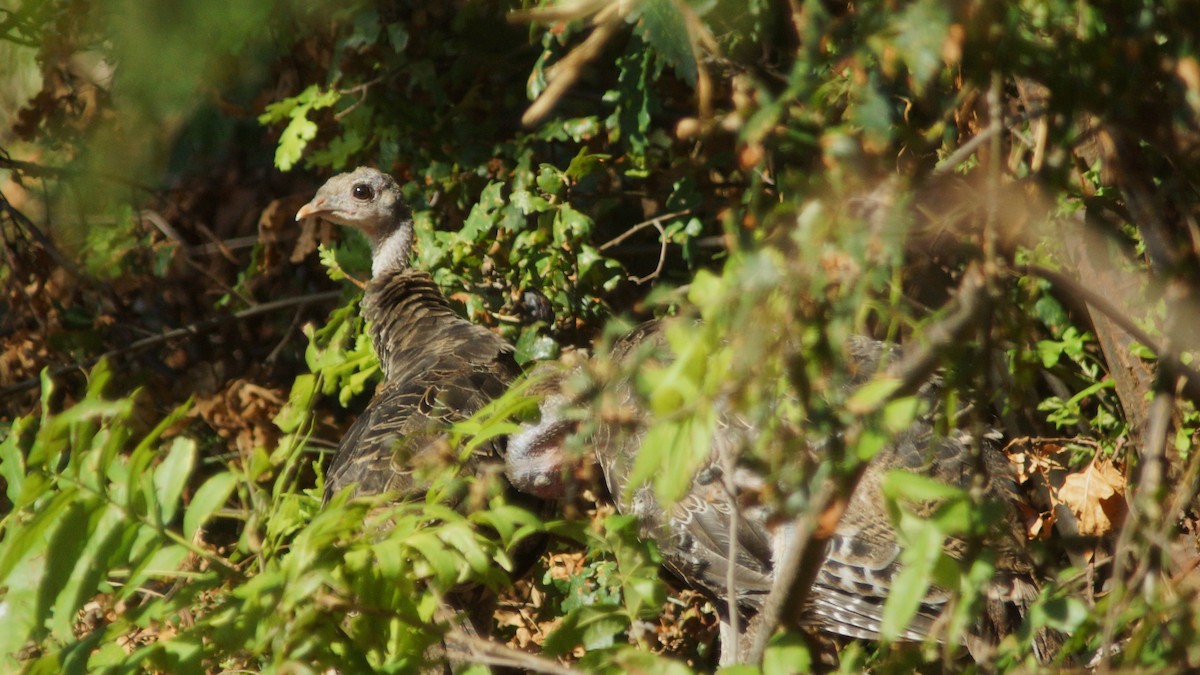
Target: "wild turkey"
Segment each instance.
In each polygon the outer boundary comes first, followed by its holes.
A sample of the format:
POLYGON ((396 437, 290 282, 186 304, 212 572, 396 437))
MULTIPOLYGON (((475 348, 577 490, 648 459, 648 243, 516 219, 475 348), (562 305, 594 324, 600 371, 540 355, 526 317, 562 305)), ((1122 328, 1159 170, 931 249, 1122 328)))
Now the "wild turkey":
MULTIPOLYGON (((589 442, 617 508, 637 516, 643 536, 657 541, 666 567, 682 580, 707 594, 727 615, 728 571, 732 563, 742 626, 761 609, 774 581, 774 564, 790 544, 790 531, 771 525, 772 513, 757 505, 734 510, 720 458, 748 446, 754 437, 754 428, 732 415, 724 415, 712 444, 709 464, 695 474, 689 492, 668 511, 661 506, 650 484, 630 485, 629 475, 647 429, 640 402, 628 382, 618 382, 616 396, 622 412, 609 417, 597 414, 596 429, 589 442), (736 560, 729 561, 730 522, 738 512, 736 560)), ((960 432, 938 438, 929 419, 920 419, 898 436, 870 462, 827 547, 800 622, 833 633, 860 639, 880 639, 883 606, 899 571, 901 550, 880 487, 885 475, 894 468, 924 474, 949 485, 968 487, 975 476, 970 437, 960 432)), ((967 643, 972 652, 983 654, 1001 637, 1016 630, 1039 587, 1024 547, 1021 525, 1012 511, 984 544, 997 552, 995 576, 987 588, 983 616, 967 643)), ((573 402, 551 382, 540 422, 528 425, 510 440, 507 472, 516 487, 550 498, 561 495, 568 486, 561 477, 578 470, 563 449, 564 441, 579 425, 565 415, 573 402)), ((664 346, 658 324, 646 323, 615 344, 610 356, 627 370, 644 358, 661 358, 664 346)), ((920 641, 935 633, 953 594, 935 586, 924 595, 918 612, 900 636, 905 641, 920 641)), ((1017 495, 1011 469, 1001 453, 986 441, 983 447, 987 500, 1010 506, 1017 495)), ((846 348, 853 371, 849 386, 858 386, 870 378, 893 347, 865 338, 853 338, 846 348)), ((761 492, 765 479, 750 470, 737 466, 731 481, 735 493, 743 497, 761 492)), ((1038 660, 1048 660, 1057 649, 1058 636, 1044 630, 1034 642, 1038 660)), ((967 543, 953 538, 945 543, 946 552, 957 558, 966 554, 967 543)), ((723 660, 731 636, 722 622, 723 660)), ((936 387, 927 384, 922 395, 933 397, 936 387)))
MULTIPOLYGON (((412 216, 395 179, 377 170, 364 167, 330 178, 296 215, 297 220, 313 216, 360 230, 366 235, 372 249, 372 277, 366 288, 361 306, 384 377, 373 399, 344 436, 326 475, 325 501, 351 485, 357 495, 395 492, 402 498, 416 498, 424 487, 414 480, 414 468, 437 460, 445 449, 445 430, 450 424, 469 417, 494 398, 505 392, 519 372, 511 346, 497 335, 458 316, 428 274, 408 267, 415 233, 412 216)), ((466 468, 478 474, 502 471, 503 449, 500 441, 483 443, 466 468)))

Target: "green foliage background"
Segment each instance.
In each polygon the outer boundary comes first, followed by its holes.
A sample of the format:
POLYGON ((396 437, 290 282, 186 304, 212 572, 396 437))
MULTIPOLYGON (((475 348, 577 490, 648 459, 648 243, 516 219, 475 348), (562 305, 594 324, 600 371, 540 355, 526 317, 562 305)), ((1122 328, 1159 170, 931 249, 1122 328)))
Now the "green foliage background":
MULTIPOLYGON (((534 574, 544 619, 563 619, 541 647, 594 671, 713 668, 711 637, 666 650, 638 627, 663 612, 655 555, 627 519, 545 520, 502 501, 494 485, 470 485, 467 514, 446 505, 463 480, 447 472, 422 504, 321 503, 320 460, 373 389, 377 368, 357 314, 358 289, 343 280, 369 270, 363 241, 326 231, 302 232, 290 217, 326 175, 370 163, 399 177, 417 220, 417 259, 466 315, 513 340, 522 363, 551 359, 653 314, 704 318, 667 331, 675 363, 636 375, 654 423, 636 470, 669 500, 703 459, 721 410, 732 410, 765 430, 744 459, 772 477, 766 499, 786 517, 804 513, 822 480, 845 481, 920 409, 885 379, 850 396, 841 344, 855 332, 932 346, 947 375, 942 426, 1002 423, 1010 436, 1073 437, 1075 471, 1098 455, 1127 468, 1126 525, 1091 542, 1101 561, 1089 577, 1068 545, 1051 541, 1036 551, 1052 581, 1028 624, 1066 629, 1076 657, 1122 641, 1108 663, 1130 669, 1200 668, 1200 597, 1186 558, 1196 553, 1196 412, 1187 367, 1195 353, 1200 75, 1192 2, 639 0, 623 2, 194 2, 182 8, 140 1, 54 0, 0 6, 0 56, 6 64, 0 144, 5 252, 0 473, 6 490, 0 532, 0 659, 25 672, 413 671, 456 634, 441 599, 465 583, 501 590, 517 543, 544 531, 586 554, 585 573, 568 583, 534 574), (225 426, 210 410, 248 382, 277 394, 268 414, 225 426), (813 463, 793 451, 831 437, 843 440, 813 463), (972 305, 963 300, 971 279, 983 279, 972 305), (940 341, 953 316, 971 319, 940 341), (138 341, 186 325, 169 340, 138 341)), ((896 514, 912 555, 886 630, 900 626, 932 582, 978 596, 991 560, 949 574, 937 550, 946 535, 978 532, 989 520, 973 495, 954 493, 945 517, 916 523, 896 514)), ((845 646, 840 668, 885 670, 954 663, 955 640, 918 649, 845 646)), ((793 632, 782 632, 754 671, 791 672, 817 659, 793 632)), ((528 403, 516 393, 458 431, 467 439, 508 432, 528 403)), ((1028 630, 1001 643, 994 666, 1005 671, 1028 665, 1028 630)), ((898 481, 887 488, 896 500, 930 498, 931 486, 898 481)), ((602 385, 618 376, 602 361, 586 375, 602 385)), ((976 609, 965 601, 952 632, 976 609)))

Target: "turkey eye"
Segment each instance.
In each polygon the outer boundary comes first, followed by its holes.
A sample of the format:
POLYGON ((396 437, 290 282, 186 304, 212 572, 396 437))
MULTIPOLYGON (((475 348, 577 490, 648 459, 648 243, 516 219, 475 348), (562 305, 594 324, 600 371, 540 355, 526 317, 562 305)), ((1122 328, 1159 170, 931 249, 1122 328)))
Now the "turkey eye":
POLYGON ((374 198, 375 194, 373 188, 367 184, 361 183, 353 186, 352 191, 354 198, 365 201, 368 201, 374 198))

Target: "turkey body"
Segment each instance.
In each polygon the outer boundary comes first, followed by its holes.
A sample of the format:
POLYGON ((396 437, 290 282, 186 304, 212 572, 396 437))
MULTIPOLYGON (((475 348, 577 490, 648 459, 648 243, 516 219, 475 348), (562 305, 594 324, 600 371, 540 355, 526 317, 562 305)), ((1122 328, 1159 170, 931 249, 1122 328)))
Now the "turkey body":
MULTIPOLYGON (((329 179, 297 214, 297 218, 317 217, 362 231, 372 249, 372 278, 366 286, 362 303, 363 313, 384 378, 370 402, 343 437, 326 475, 325 502, 345 489, 356 495, 393 494, 400 499, 419 499, 426 487, 419 477, 420 469, 460 460, 447 442, 449 425, 468 418, 505 391, 519 372, 511 346, 499 336, 458 316, 427 273, 409 268, 414 232, 411 213, 394 178, 364 166, 329 179)), ((495 440, 481 444, 465 462, 464 471, 479 476, 502 473, 504 442, 495 440)))
MULTIPOLYGON (((365 288, 361 308, 384 378, 366 408, 346 432, 327 471, 324 502, 345 491, 352 496, 387 495, 406 502, 421 499, 429 487, 423 470, 451 466, 483 480, 496 479, 513 502, 540 511, 542 503, 511 490, 503 478, 504 440, 494 439, 481 443, 464 459, 448 440, 451 425, 471 417, 493 399, 503 394, 520 371, 513 357, 513 348, 499 336, 458 316, 428 274, 409 268, 414 232, 411 213, 395 180, 374 169, 364 167, 329 179, 297 214, 297 219, 314 216, 363 231, 372 247, 372 277, 365 288)), ((447 591, 446 602, 464 630, 479 636, 491 633, 495 595, 486 585, 462 583, 447 591)), ((544 538, 536 535, 522 538, 512 550, 512 578, 522 577, 544 547, 544 538)), ((447 500, 463 511, 471 506, 454 493, 447 500)), ((425 655, 431 658, 447 650, 445 644, 425 655)))
MULTIPOLYGON (((737 611, 743 626, 761 609, 775 582, 776 564, 794 543, 789 523, 776 524, 775 514, 748 497, 762 492, 765 477, 722 458, 736 457, 755 440, 755 429, 733 414, 720 416, 707 463, 694 474, 686 494, 672 506, 661 505, 650 482, 630 483, 630 475, 650 425, 639 398, 628 380, 614 383, 621 415, 599 415, 590 444, 617 509, 636 516, 642 535, 657 542, 665 566, 680 579, 709 596, 725 617, 737 611), (731 589, 735 591, 734 607, 727 606, 731 589), (730 546, 730 533, 736 533, 736 546, 730 546)), ((972 453, 976 441, 963 432, 938 435, 929 416, 922 417, 900 433, 871 460, 830 539, 801 616, 789 620, 851 638, 880 639, 884 605, 901 570, 902 550, 880 486, 892 469, 921 474, 948 485, 966 489, 982 474, 984 499, 1008 508, 1016 497, 1016 484, 1007 460, 987 439, 981 439, 981 454, 972 453)), ((1023 530, 1014 510, 1009 507, 982 545, 994 554, 996 570, 992 581, 986 585, 982 617, 966 643, 973 653, 982 655, 1003 636, 1016 630, 1040 587, 1024 547, 1023 530)), ((554 451, 552 436, 566 437, 561 408, 567 402, 561 395, 543 407, 543 419, 512 438, 510 461, 524 461, 525 466, 555 466, 544 458, 554 451)), ((927 590, 915 615, 899 635, 903 641, 920 641, 940 633, 942 617, 955 596, 935 585, 927 590)), ((668 358, 658 324, 648 322, 615 344, 610 358, 623 363, 625 372, 643 359, 668 358)), ((855 338, 846 347, 853 371, 850 386, 862 384, 899 351, 893 346, 864 338, 855 338)), ((1049 659, 1056 648, 1056 636, 1039 635, 1035 645, 1040 660, 1049 659)), ((951 557, 964 558, 970 553, 968 542, 948 537, 943 548, 951 557)), ((917 504, 918 515, 928 516, 938 504, 917 504)), ((935 397, 936 386, 926 385, 921 395, 935 397)), ((723 644, 737 637, 723 633, 723 644)), ((549 480, 533 481, 526 475, 521 485, 549 480)))
MULTIPOLYGON (((503 394, 520 371, 513 357, 513 348, 499 336, 458 316, 428 275, 420 271, 402 270, 375 276, 368 285, 361 306, 385 377, 368 406, 343 437, 326 477, 325 501, 345 488, 352 488, 355 494, 395 493, 406 500, 419 497, 423 489, 413 471, 446 458, 445 430, 454 423, 468 418, 494 398, 503 394)), ((482 444, 467 462, 467 470, 478 475, 499 472, 503 462, 503 444, 497 441, 482 444)))

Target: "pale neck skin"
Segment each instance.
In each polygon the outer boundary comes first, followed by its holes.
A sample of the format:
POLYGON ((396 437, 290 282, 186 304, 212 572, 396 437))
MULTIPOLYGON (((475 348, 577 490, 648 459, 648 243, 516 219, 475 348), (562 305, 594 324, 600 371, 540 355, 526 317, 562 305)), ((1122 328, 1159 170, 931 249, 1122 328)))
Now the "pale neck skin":
POLYGON ((408 268, 413 242, 413 229, 410 222, 397 228, 384 238, 374 247, 372 258, 372 277, 379 277, 386 272, 402 271, 408 268))

